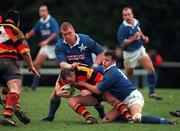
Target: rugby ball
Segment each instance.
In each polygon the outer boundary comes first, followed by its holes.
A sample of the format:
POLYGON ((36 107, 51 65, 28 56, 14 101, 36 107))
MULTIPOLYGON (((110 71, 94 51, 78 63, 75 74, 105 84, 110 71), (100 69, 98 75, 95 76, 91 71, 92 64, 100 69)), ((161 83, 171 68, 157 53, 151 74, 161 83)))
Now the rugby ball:
POLYGON ((70 94, 70 96, 68 97, 70 97, 74 95, 75 91, 74 86, 73 88, 70 84, 66 84, 62 86, 61 89, 69 92, 70 94))

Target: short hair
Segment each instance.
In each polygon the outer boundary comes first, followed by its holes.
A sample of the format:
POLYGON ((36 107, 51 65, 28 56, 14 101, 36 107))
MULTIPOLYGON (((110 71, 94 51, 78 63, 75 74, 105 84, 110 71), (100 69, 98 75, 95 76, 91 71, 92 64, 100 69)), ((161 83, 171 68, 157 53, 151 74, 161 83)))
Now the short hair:
POLYGON ((63 22, 60 27, 61 30, 67 30, 67 28, 70 28, 68 27, 73 28, 74 28, 72 24, 69 22, 63 22))
POLYGON ((122 11, 122 12, 126 10, 131 10, 132 14, 134 12, 132 8, 127 6, 128 7, 124 7, 122 11))
POLYGON ((107 56, 111 56, 112 60, 116 60, 117 58, 115 52, 116 51, 108 50, 104 53, 105 58, 107 56))
POLYGON ((41 7, 46 7, 48 11, 48 6, 46 4, 42 4, 39 6, 39 10, 41 7))
POLYGON ((66 80, 67 76, 70 76, 70 73, 71 71, 67 69, 61 69, 60 76, 60 80, 63 79, 61 80, 66 80))

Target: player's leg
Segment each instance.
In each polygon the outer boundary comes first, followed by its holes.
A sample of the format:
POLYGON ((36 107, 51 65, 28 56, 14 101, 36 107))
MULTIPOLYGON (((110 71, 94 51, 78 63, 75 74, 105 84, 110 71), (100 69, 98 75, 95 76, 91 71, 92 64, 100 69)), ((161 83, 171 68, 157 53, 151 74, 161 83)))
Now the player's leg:
POLYGON ((117 112, 117 109, 113 108, 112 110, 108 112, 102 120, 103 123, 109 123, 114 122, 117 118, 121 116, 121 114, 118 110, 117 112))
POLYGON ((68 102, 71 108, 78 114, 84 117, 85 119, 86 117, 86 124, 90 124, 97 123, 96 119, 91 115, 85 107, 86 106, 94 106, 98 104, 98 100, 94 97, 90 95, 86 96, 74 96, 70 98, 69 98, 68 102))
POLYGON ((2 93, 0 99, 0 104, 4 107, 5 107, 5 103, 7 98, 7 95, 9 91, 7 87, 3 87, 2 85, 2 93))
POLYGON ((111 94, 110 92, 106 91, 103 93, 103 98, 109 103, 119 112, 120 112, 127 121, 131 121, 132 119, 130 112, 126 105, 111 94))
MULTIPOLYGON (((47 55, 45 54, 44 47, 42 47, 39 52, 34 62, 34 66, 38 72, 40 72, 40 68, 43 63, 47 60, 47 55)), ((36 88, 39 84, 39 82, 40 78, 36 76, 33 75, 33 80, 31 86, 32 90, 35 90, 36 88)))
POLYGON ((149 56, 145 53, 141 58, 139 61, 139 63, 143 66, 146 71, 147 69, 148 74, 148 78, 149 90, 149 96, 150 98, 154 98, 158 100, 160 100, 163 98, 159 96, 155 93, 156 79, 155 70, 153 66, 152 62, 149 56))
POLYGON ((56 93, 59 89, 60 91, 60 89, 62 85, 60 85, 59 81, 58 83, 59 78, 58 76, 56 83, 55 88, 51 95, 51 98, 49 107, 48 116, 40 120, 45 121, 53 121, 55 117, 55 114, 60 105, 61 101, 61 97, 57 96, 56 93))
POLYGON ((177 111, 170 111, 169 114, 171 114, 171 115, 176 117, 180 117, 180 110, 175 110, 177 111))
MULTIPOLYGON (((98 113, 100 118, 102 119, 105 115, 104 106, 102 102, 98 103, 98 104, 94 106, 98 113)), ((80 92, 82 96, 90 95, 93 93, 88 90, 84 89, 85 90, 81 90, 80 92)))

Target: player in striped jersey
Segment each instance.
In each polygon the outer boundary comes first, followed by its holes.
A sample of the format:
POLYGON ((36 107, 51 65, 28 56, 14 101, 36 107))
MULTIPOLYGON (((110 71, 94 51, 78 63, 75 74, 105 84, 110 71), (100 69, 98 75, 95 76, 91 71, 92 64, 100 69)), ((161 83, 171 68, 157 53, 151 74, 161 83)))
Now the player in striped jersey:
POLYGON ((0 118, 0 124, 3 125, 10 125, 14 126, 16 125, 11 119, 13 115, 15 107, 19 106, 18 105, 19 98, 21 91, 22 80, 20 72, 17 63, 18 58, 18 54, 21 54, 24 60, 27 64, 29 68, 30 71, 35 75, 39 77, 40 76, 39 74, 34 67, 32 61, 30 53, 30 50, 23 34, 18 28, 18 27, 20 23, 20 18, 19 13, 15 10, 10 10, 6 13, 4 22, 0 24, 0 83, 5 87, 7 86, 9 90, 9 94, 8 92, 7 97, 5 108, 3 114, 4 118, 0 118))
MULTIPOLYGON (((97 123, 96 119, 89 113, 85 107, 81 102, 81 101, 83 97, 83 101, 88 101, 92 104, 87 104, 90 105, 94 105, 94 106, 103 101, 108 101, 116 110, 122 114, 126 121, 127 120, 131 120, 131 116, 129 111, 127 107, 120 101, 108 92, 103 93, 102 95, 98 95, 94 94, 91 91, 91 94, 84 96, 74 96, 70 98, 68 102, 69 102, 70 107, 77 113, 81 115, 86 118, 86 123, 89 124, 97 123)), ((103 79, 103 75, 99 72, 98 72, 93 69, 89 67, 84 65, 80 65, 75 68, 74 71, 71 71, 67 69, 62 69, 59 80, 62 83, 74 84, 75 82, 82 81, 86 82, 93 85, 97 85, 103 79)), ((76 88, 80 90, 82 90, 86 88, 74 85, 72 85, 76 88)), ((66 92, 62 91, 64 92, 60 95, 63 96, 69 95, 68 94, 68 92, 66 92)), ((106 117, 106 115, 103 119, 103 122, 109 122, 104 120, 106 117)), ((60 85, 57 89, 57 92, 61 87, 60 85)))

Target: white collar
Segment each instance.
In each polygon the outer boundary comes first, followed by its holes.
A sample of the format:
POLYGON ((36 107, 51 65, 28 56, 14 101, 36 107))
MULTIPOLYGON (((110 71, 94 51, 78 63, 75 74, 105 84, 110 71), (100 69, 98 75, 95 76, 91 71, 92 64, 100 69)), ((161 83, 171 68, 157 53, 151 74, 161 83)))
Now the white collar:
POLYGON ((107 68, 106 68, 104 72, 110 69, 111 67, 116 66, 116 63, 115 63, 111 65, 107 68))
POLYGON ((71 46, 65 41, 65 40, 64 38, 63 42, 71 47, 69 48, 72 48, 79 44, 80 39, 78 35, 76 33, 76 37, 77 39, 73 46, 71 46))
POLYGON ((125 26, 135 27, 138 23, 138 20, 134 18, 133 21, 134 21, 134 25, 132 25, 128 23, 124 20, 123 23, 125 26))
POLYGON ((45 20, 42 18, 40 18, 40 21, 43 23, 45 23, 50 19, 51 15, 48 15, 45 20))

